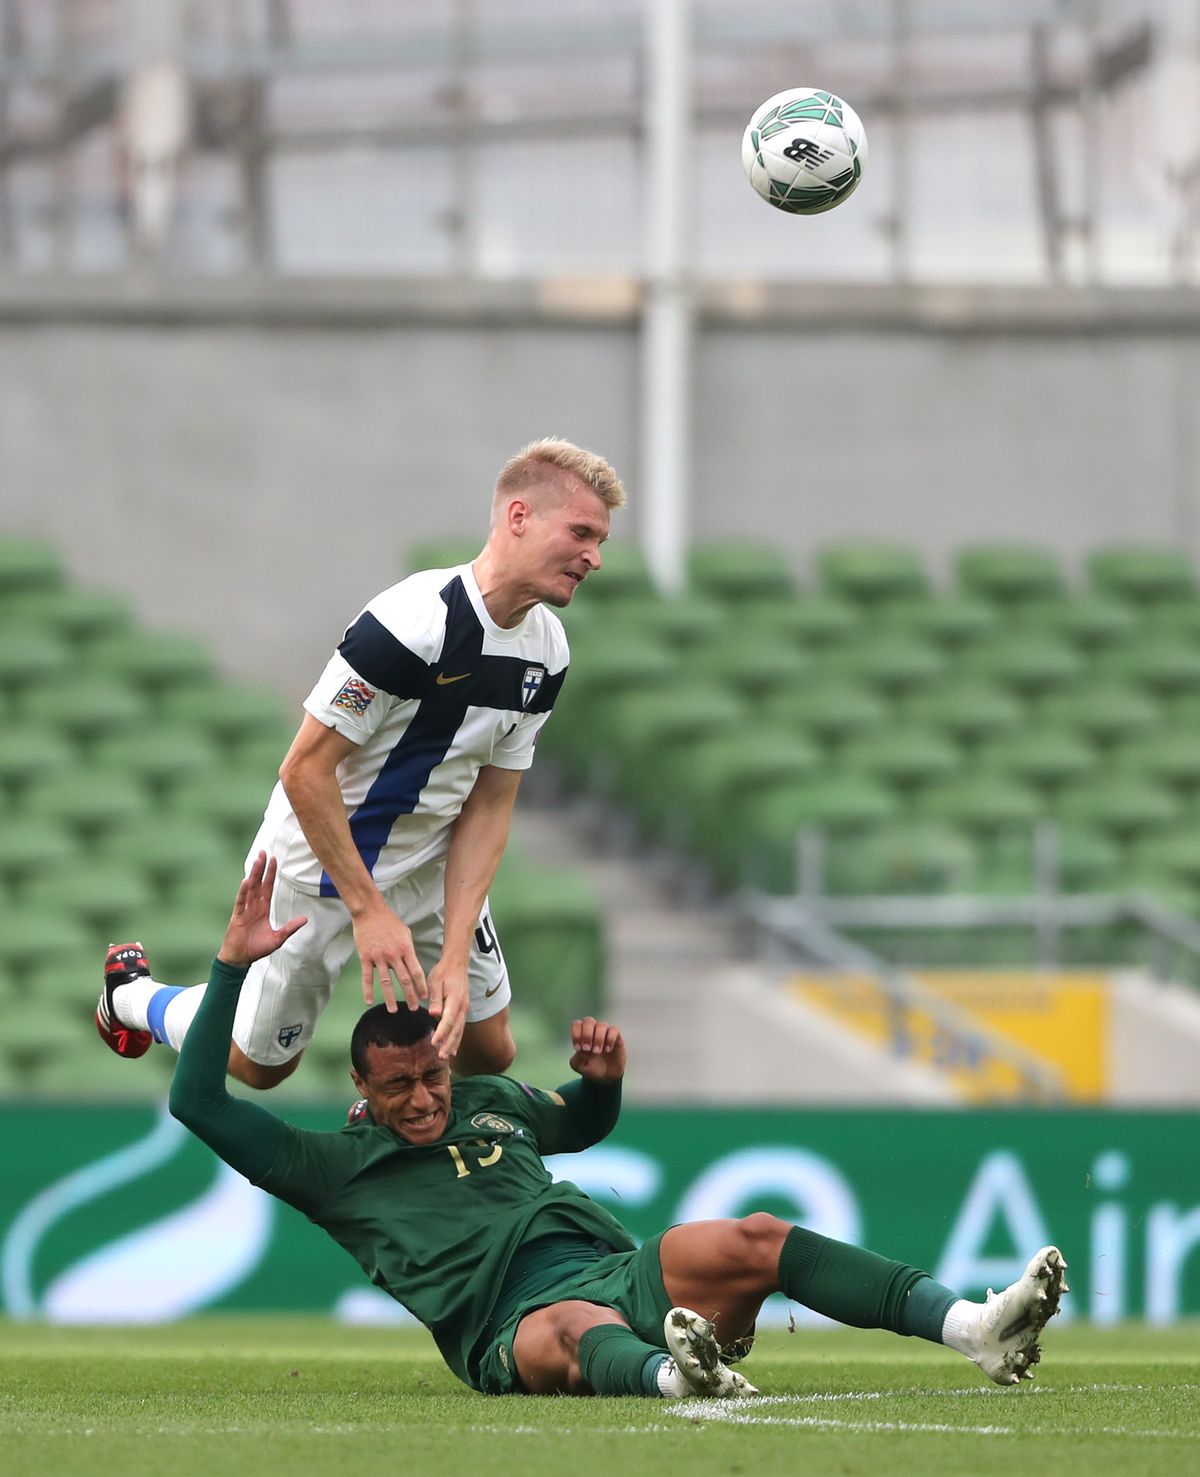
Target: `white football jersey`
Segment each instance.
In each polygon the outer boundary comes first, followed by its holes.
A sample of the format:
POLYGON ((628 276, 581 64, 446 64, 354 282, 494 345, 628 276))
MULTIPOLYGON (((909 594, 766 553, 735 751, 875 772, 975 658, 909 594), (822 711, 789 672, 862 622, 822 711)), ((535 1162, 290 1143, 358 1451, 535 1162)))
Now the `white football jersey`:
MULTIPOLYGON (((358 745, 339 767, 338 778, 355 845, 379 887, 384 887, 448 850, 451 828, 483 765, 522 771, 532 765, 534 741, 561 688, 568 665, 568 646, 561 622, 547 607, 536 605, 514 629, 503 629, 490 620, 471 565, 416 573, 373 599, 354 621, 304 704, 305 710, 358 745)), ((280 873, 300 890, 335 897, 336 889, 309 845, 281 784, 276 784, 251 854, 263 849, 278 859, 280 873)))

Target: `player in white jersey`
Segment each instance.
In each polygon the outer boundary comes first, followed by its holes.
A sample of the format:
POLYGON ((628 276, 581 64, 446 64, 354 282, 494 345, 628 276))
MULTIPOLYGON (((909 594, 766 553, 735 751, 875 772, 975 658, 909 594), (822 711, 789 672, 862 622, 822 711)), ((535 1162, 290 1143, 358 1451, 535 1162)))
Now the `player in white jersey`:
MULTIPOLYGON (((426 1004, 439 1021, 433 1045, 463 1073, 502 1072, 516 1052, 508 1025, 509 982, 487 906, 487 893, 504 850, 519 781, 567 672, 568 647, 561 623, 547 606, 565 607, 584 578, 599 567, 611 510, 625 504, 622 486, 608 463, 566 441, 534 441, 505 465, 495 486, 488 542, 472 564, 415 574, 374 598, 353 622, 304 704, 305 715, 248 856, 267 850, 279 863, 272 911, 278 919, 304 913, 309 924, 250 972, 239 1005, 228 1070, 250 1086, 267 1089, 292 1074, 352 950, 361 958, 364 999, 373 1004, 376 980, 388 1006, 426 1004)), ((140 943, 110 946, 96 1020, 101 1036, 118 1055, 141 1056, 155 1040, 179 1049, 206 987, 167 986, 154 980, 140 943)))

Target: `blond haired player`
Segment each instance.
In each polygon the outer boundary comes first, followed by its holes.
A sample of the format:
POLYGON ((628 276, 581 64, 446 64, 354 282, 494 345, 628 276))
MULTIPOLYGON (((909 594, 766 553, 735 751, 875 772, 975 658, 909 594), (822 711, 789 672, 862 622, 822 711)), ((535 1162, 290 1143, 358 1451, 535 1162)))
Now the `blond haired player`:
MULTIPOLYGON (((285 758, 250 855, 266 850, 279 864, 272 909, 276 920, 304 912, 310 925, 275 954, 254 964, 241 993, 228 1064, 230 1074, 254 1088, 271 1088, 294 1071, 352 949, 361 960, 364 999, 372 1004, 377 981, 388 1007, 426 1005, 437 1021, 433 1047, 462 1073, 503 1072, 516 1054, 508 1024, 509 983, 486 898, 506 843, 519 780, 566 675, 569 651, 561 623, 549 607, 566 607, 580 584, 599 568, 612 510, 624 506, 624 488, 607 461, 564 440, 539 440, 528 445, 504 466, 495 484, 487 543, 472 564, 414 574, 374 598, 351 624, 305 703, 305 718, 285 758)), ((164 985, 154 979, 140 943, 110 946, 96 1019, 100 1035, 119 1056, 139 1057, 156 1041, 179 1050, 207 988, 164 985)))

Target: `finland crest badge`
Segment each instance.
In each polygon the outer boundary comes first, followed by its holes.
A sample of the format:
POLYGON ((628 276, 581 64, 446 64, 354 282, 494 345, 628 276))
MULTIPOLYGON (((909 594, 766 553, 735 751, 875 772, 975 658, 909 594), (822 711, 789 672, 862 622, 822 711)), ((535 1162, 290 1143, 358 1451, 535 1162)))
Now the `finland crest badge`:
POLYGON ((545 674, 544 668, 536 666, 528 666, 525 670, 521 686, 521 694, 522 708, 527 710, 541 687, 545 674))

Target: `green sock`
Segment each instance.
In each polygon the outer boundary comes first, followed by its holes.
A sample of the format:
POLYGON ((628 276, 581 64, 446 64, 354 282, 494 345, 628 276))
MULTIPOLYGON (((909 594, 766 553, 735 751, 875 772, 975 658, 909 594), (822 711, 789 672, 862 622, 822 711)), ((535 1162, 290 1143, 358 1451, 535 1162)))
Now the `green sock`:
POLYGON ((786 1296, 841 1323, 856 1327, 879 1328, 940 1342, 946 1311, 958 1296, 929 1277, 923 1271, 849 1244, 824 1237, 800 1227, 794 1227, 784 1242, 779 1261, 780 1289, 786 1296))
POLYGON ((601 1324, 588 1329, 579 1339, 578 1360, 582 1374, 590 1387, 597 1395, 629 1395, 658 1394, 657 1375, 659 1367, 669 1358, 667 1353, 644 1342, 625 1325, 601 1324))

